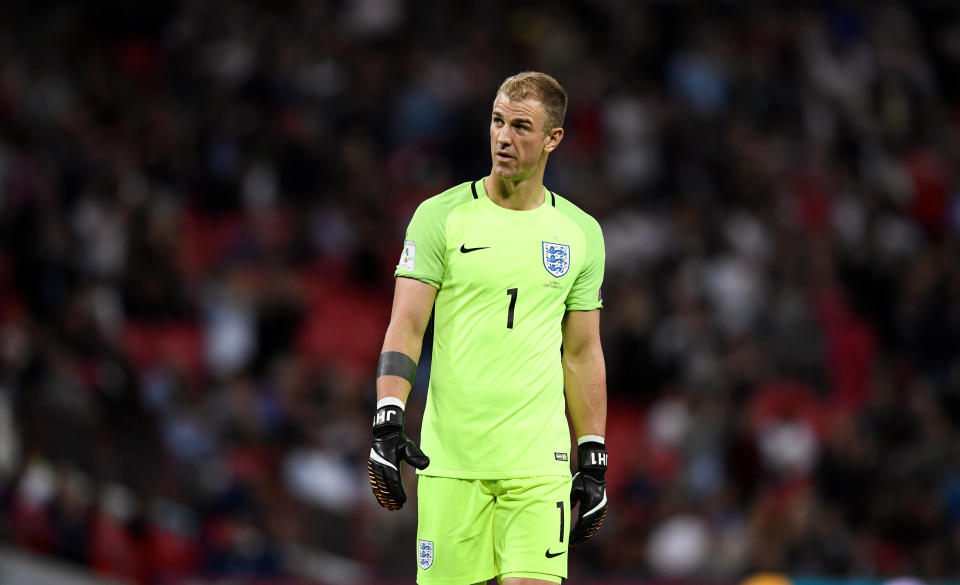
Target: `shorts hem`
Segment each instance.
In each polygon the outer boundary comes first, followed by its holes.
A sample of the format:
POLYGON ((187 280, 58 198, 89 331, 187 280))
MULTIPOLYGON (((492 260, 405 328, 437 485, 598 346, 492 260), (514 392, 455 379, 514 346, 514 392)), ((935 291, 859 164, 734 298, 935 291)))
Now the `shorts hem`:
POLYGON ((484 583, 497 576, 493 573, 487 573, 485 577, 481 575, 474 577, 470 576, 448 577, 436 577, 418 573, 415 581, 420 585, 459 585, 480 583, 484 583))
POLYGON ((536 579, 560 584, 565 577, 550 573, 545 573, 529 571, 508 571, 497 576, 498 583, 502 583, 503 580, 509 578, 523 578, 536 579))

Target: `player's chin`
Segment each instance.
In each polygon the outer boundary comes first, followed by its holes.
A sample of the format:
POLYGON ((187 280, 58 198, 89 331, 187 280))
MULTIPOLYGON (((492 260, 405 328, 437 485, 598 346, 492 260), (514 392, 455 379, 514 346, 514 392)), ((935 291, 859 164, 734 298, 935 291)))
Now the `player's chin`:
POLYGON ((514 177, 517 175, 517 171, 513 164, 506 163, 502 163, 494 160, 493 170, 493 174, 499 178, 504 179, 509 179, 514 177))

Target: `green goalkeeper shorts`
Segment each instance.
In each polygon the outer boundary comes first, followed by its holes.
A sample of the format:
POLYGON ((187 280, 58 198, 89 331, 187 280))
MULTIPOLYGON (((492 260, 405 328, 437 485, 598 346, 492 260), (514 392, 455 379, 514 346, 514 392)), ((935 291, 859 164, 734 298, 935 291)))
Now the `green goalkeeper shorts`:
POLYGON ((567 476, 548 476, 495 480, 475 480, 419 475, 418 500, 417 582, 422 585, 461 585, 485 582, 491 578, 526 577, 560 583, 566 576, 570 505, 571 478, 567 476))

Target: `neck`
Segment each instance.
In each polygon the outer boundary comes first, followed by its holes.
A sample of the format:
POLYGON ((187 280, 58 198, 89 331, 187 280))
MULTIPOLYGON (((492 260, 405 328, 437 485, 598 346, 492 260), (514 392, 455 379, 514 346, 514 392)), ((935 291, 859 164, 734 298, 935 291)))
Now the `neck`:
POLYGON ((484 180, 484 185, 488 198, 496 204, 507 209, 516 210, 529 210, 536 209, 544 202, 545 192, 542 182, 543 174, 542 168, 541 171, 521 181, 512 181, 503 179, 491 173, 484 180))

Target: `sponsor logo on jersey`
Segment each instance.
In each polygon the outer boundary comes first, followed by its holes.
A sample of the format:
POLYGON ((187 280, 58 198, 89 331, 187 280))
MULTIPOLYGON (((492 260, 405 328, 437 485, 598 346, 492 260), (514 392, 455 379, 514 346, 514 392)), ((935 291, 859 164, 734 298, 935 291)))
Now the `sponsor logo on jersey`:
POLYGON ((568 457, 567 453, 561 452, 556 452, 554 453, 556 461, 568 461, 568 457))
POLYGON ((555 277, 559 278, 565 275, 568 271, 570 267, 570 246, 562 244, 542 241, 543 259, 543 263, 547 271, 555 277))
POLYGON ((414 241, 410 240, 406 240, 398 267, 407 270, 413 270, 415 263, 416 245, 414 241))
POLYGON ((431 567, 434 560, 434 542, 426 540, 418 539, 417 555, 419 567, 423 570, 427 570, 431 567))

